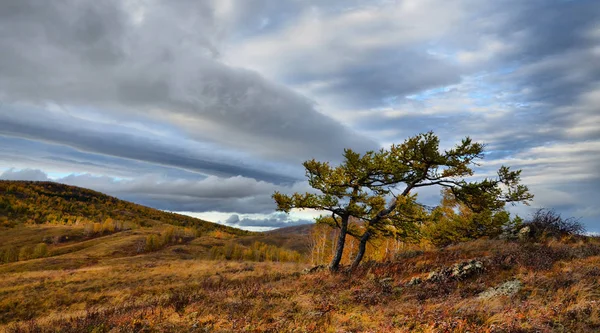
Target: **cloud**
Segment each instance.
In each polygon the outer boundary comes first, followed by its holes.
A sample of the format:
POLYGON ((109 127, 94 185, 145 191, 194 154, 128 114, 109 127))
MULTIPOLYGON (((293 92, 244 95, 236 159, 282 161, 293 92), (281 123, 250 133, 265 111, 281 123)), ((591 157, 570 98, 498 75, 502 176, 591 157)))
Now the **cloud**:
POLYGON ((273 208, 270 190, 304 188, 301 161, 312 158, 338 162, 344 147, 362 151, 399 142, 409 136, 433 129, 446 146, 468 135, 489 145, 481 174, 490 174, 502 163, 523 169, 523 178, 537 194, 534 205, 560 207, 561 213, 584 216, 589 227, 600 231, 593 199, 599 183, 593 171, 598 169, 597 144, 600 139, 600 9, 597 1, 511 0, 499 2, 467 0, 343 1, 218 0, 163 2, 145 0, 88 2, 69 0, 40 3, 30 0, 0 3, 0 30, 11 31, 0 38, 0 168, 40 169, 52 174, 76 174, 68 181, 106 189, 134 201, 173 210, 237 212, 244 220, 244 213, 269 214, 273 208))
POLYGON ((0 133, 69 146, 81 151, 152 163, 161 166, 169 166, 208 174, 221 175, 241 175, 278 182, 289 182, 295 180, 291 176, 279 174, 275 171, 265 171, 265 163, 255 162, 259 165, 249 165, 238 159, 244 155, 225 151, 219 151, 217 146, 210 144, 195 142, 176 136, 160 136, 151 132, 115 124, 104 124, 100 122, 92 122, 75 116, 14 107, 4 109, 5 113, 0 113, 0 133))
MULTIPOLYGON (((354 147, 360 150, 376 147, 375 143, 343 126, 329 117, 316 111, 313 102, 285 87, 266 80, 256 72, 226 65, 218 59, 219 27, 215 19, 215 7, 209 2, 182 1, 168 6, 153 2, 142 2, 130 9, 121 1, 90 3, 67 1, 40 4, 23 0, 17 5, 3 5, 6 16, 1 23, 16 33, 0 38, 0 48, 10 50, 0 61, 0 99, 5 102, 2 113, 12 115, 13 122, 5 125, 1 132, 11 135, 46 140, 53 134, 53 141, 64 144, 77 128, 68 116, 56 117, 52 123, 64 123, 62 127, 53 128, 18 126, 16 120, 29 122, 48 114, 48 102, 80 111, 85 110, 97 119, 99 114, 114 120, 137 118, 167 123, 181 131, 190 139, 227 148, 250 150, 257 155, 297 162, 303 158, 336 156, 344 147, 354 147), (17 109, 29 108, 29 115, 16 115, 17 109), (18 108, 14 108, 16 101, 24 105, 18 108)), ((124 149, 133 152, 140 148, 153 148, 147 141, 124 136, 113 142, 137 143, 136 147, 84 148, 105 154, 124 149)), ((112 134, 110 130, 97 128, 101 132, 112 134)), ((170 151, 159 146, 164 154, 170 151)), ((79 137, 67 142, 72 145, 79 137)), ((191 162, 183 160, 184 166, 191 162)))
POLYGON ((5 171, 0 175, 0 179, 7 180, 19 180, 42 181, 48 181, 49 179, 45 173, 40 170, 31 169, 16 170, 12 168, 5 171))
POLYGON ((259 70, 288 84, 298 87, 312 96, 318 96, 319 100, 332 100, 346 107, 367 106, 379 106, 383 99, 402 96, 422 90, 459 81, 461 69, 456 62, 435 54, 427 44, 429 40, 439 40, 458 30, 460 21, 466 18, 468 11, 481 6, 471 6, 467 9, 468 2, 421 1, 417 2, 376 2, 371 5, 348 5, 341 9, 336 2, 320 3, 305 7, 293 24, 289 24, 279 29, 252 36, 241 43, 237 52, 225 55, 230 62, 259 70), (278 53, 276 59, 270 56, 278 53))
POLYGON ((224 221, 225 224, 236 227, 262 227, 277 228, 294 226, 314 223, 314 220, 294 220, 290 218, 288 214, 282 213, 274 213, 262 218, 250 218, 246 217, 240 218, 240 216, 236 214, 232 215, 224 221))
POLYGON ((71 174, 50 179, 47 174, 40 170, 27 169, 21 170, 9 169, 0 175, 0 179, 17 180, 49 180, 80 187, 88 188, 127 200, 163 210, 175 211, 198 212, 218 211, 223 212, 236 212, 244 214, 265 214, 272 213, 276 208, 275 203, 271 196, 276 190, 285 193, 311 191, 305 181, 283 186, 240 176, 225 178, 213 176, 200 179, 170 178, 163 175, 149 174, 127 179, 121 179, 105 176, 97 176, 89 174, 71 174))

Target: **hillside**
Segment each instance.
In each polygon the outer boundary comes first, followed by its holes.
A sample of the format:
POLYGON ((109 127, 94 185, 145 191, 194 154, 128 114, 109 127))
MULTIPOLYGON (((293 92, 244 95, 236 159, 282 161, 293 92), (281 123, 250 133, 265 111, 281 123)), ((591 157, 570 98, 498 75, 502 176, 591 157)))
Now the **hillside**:
POLYGON ((78 187, 50 182, 10 181, 0 180, 0 226, 11 227, 26 224, 58 224, 67 225, 86 222, 103 223, 108 218, 141 226, 150 226, 160 223, 193 228, 203 232, 218 230, 237 235, 249 235, 249 232, 183 215, 161 211, 115 198, 95 191, 78 187))
POLYGON ((586 237, 578 241, 566 243, 557 241, 539 244, 494 240, 478 240, 438 250, 404 250, 391 261, 368 263, 352 275, 332 274, 323 270, 305 270, 306 265, 293 263, 188 260, 177 251, 162 251, 132 257, 101 260, 76 269, 57 269, 52 258, 39 259, 26 266, 16 263, 0 266, 0 331, 15 332, 345 332, 598 332, 600 328, 600 240, 586 237))
POLYGON ((87 189, 49 182, 0 181, 0 271, 18 271, 24 269, 72 269, 90 265, 106 259, 127 257, 158 252, 175 254, 178 258, 232 260, 244 259, 254 261, 301 261, 301 255, 298 250, 306 251, 305 242, 293 235, 285 237, 272 237, 177 214, 165 212, 125 201, 87 189), (43 263, 35 260, 43 258, 51 259, 43 263))
POLYGON ((20 182, 0 182, 2 209, 5 225, 0 228, 0 332, 339 332, 600 332, 600 238, 583 236, 509 239, 482 239, 439 248, 424 243, 412 244, 383 241, 370 244, 372 255, 352 274, 345 270, 333 275, 323 265, 331 254, 335 232, 322 225, 308 225, 285 228, 264 233, 251 233, 188 217, 164 212, 126 202, 89 190, 52 183, 20 182))

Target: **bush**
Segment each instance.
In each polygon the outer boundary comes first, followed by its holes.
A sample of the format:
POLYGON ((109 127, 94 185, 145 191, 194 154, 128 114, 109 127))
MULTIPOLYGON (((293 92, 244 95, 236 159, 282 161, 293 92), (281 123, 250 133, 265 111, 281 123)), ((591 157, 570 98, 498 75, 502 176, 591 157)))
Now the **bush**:
POLYGON ((257 261, 261 262, 265 261, 272 262, 301 262, 303 258, 301 254, 295 251, 259 242, 254 242, 251 246, 247 247, 233 242, 229 242, 222 246, 215 246, 211 248, 209 258, 216 260, 234 260, 257 261))
POLYGON ((525 222, 522 227, 525 228, 529 228, 528 236, 534 239, 559 238, 582 235, 585 231, 583 224, 578 219, 572 218, 563 219, 560 214, 556 213, 554 210, 540 209, 533 216, 530 220, 525 222))
POLYGON ((34 250, 32 246, 27 245, 22 247, 21 247, 19 251, 18 258, 19 261, 31 259, 33 254, 33 250, 34 250))
POLYGON ((145 250, 146 252, 150 252, 158 250, 162 247, 161 242, 159 236, 152 234, 153 235, 149 235, 146 237, 145 246, 145 250))
POLYGON ((19 251, 14 247, 9 247, 3 251, 3 258, 0 258, 5 263, 15 262, 19 260, 19 251))
POLYGON ((500 235, 512 222, 507 211, 492 212, 487 210, 478 213, 468 212, 465 214, 437 214, 434 210, 433 221, 425 226, 422 230, 422 235, 435 246, 441 247, 486 237, 492 238, 500 235))
POLYGON ((40 243, 35 246, 32 257, 35 258, 39 258, 46 257, 48 253, 47 245, 44 243, 40 243))

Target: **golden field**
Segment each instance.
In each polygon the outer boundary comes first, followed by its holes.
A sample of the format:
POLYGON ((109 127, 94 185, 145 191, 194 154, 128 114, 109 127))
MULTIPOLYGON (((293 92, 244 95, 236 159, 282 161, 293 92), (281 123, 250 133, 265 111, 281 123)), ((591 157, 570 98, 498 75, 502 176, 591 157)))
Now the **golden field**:
POLYGON ((200 237, 187 244, 172 245, 153 252, 136 254, 134 243, 153 230, 139 229, 96 238, 69 253, 0 265, 0 331, 11 332, 594 332, 600 330, 600 240, 592 238, 536 244, 495 240, 480 240, 438 250, 415 248, 398 252, 392 261, 366 263, 358 272, 332 274, 325 270, 306 273, 306 263, 203 259, 210 247, 225 240, 211 236, 200 237), (461 279, 426 281, 429 272, 472 258, 483 263, 483 271, 461 279), (523 287, 513 295, 482 298, 477 296, 489 288, 518 278, 523 287), (412 285, 408 282, 416 276, 425 282, 412 285))
POLYGON ((265 233, 253 233, 129 203, 89 190, 51 183, 1 181, 0 189, 0 332, 385 332, 600 332, 600 238, 587 236, 543 237, 517 240, 481 239, 438 248, 426 242, 408 244, 388 239, 374 240, 369 246, 365 262, 353 273, 346 271, 358 242, 348 237, 340 272, 331 274, 323 265, 333 256, 335 230, 322 225, 287 228, 265 233))

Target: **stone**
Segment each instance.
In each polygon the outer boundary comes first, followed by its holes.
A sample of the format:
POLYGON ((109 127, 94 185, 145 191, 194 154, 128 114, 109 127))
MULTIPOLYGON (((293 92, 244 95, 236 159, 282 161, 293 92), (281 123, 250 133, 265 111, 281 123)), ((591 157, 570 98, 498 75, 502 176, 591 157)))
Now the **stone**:
POLYGON ((484 266, 482 262, 477 260, 471 260, 452 265, 452 266, 443 268, 439 270, 430 272, 426 280, 430 282, 437 282, 447 280, 460 280, 482 272, 484 270, 484 266))
POLYGON ((478 295, 478 299, 488 299, 500 296, 512 296, 516 294, 522 287, 520 280, 516 279, 511 281, 506 282, 496 287, 490 288, 483 292, 478 295))
POLYGON ((302 271, 302 274, 309 274, 325 270, 327 269, 327 266, 325 265, 319 265, 311 268, 307 268, 302 271))
POLYGON ((408 283, 407 285, 409 286, 413 286, 418 285, 422 283, 422 279, 418 277, 413 277, 408 283))
POLYGON ((523 240, 529 237, 529 236, 531 232, 531 228, 528 226, 524 226, 526 227, 521 228, 518 233, 518 239, 523 240))
POLYGON ((386 284, 391 284, 392 281, 393 283, 393 278, 388 277, 386 278, 381 279, 380 278, 379 283, 383 285, 386 284))

